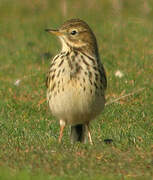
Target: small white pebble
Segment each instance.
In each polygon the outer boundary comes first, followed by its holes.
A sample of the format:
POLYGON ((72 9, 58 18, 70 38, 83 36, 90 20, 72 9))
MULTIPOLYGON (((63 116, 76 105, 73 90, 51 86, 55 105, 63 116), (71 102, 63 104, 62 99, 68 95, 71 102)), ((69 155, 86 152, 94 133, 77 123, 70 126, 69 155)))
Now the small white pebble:
POLYGON ((17 79, 14 83, 15 86, 19 86, 19 85, 21 81, 20 79, 17 79))
POLYGON ((121 78, 122 78, 124 74, 119 70, 118 69, 115 73, 115 76, 121 78))

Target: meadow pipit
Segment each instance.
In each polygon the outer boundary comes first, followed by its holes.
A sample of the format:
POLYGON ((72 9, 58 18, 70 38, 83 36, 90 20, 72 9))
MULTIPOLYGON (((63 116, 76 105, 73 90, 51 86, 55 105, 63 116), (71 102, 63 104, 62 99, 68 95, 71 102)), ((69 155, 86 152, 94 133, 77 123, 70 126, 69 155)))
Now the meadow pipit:
POLYGON ((56 55, 51 62, 50 68, 48 73, 46 82, 47 86, 47 98, 52 114, 60 120, 60 130, 59 141, 60 143, 63 135, 63 130, 66 124, 71 125, 71 138, 72 142, 78 141, 82 142, 86 142, 86 137, 88 137, 90 143, 92 144, 91 133, 90 135, 89 124, 91 120, 95 119, 96 116, 100 114, 104 107, 105 103, 105 91, 107 86, 107 82, 105 72, 99 56, 98 48, 96 39, 94 34, 88 25, 84 21, 77 19, 73 19, 65 22, 60 28, 55 30, 51 29, 46 29, 46 31, 56 35, 60 40, 62 45, 62 49, 59 54, 56 55))

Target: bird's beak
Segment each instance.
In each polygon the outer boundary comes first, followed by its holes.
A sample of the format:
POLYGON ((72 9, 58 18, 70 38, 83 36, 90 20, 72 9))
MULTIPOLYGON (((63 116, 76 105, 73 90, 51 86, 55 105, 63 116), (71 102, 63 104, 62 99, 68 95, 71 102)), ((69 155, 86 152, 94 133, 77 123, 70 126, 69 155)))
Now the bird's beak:
POLYGON ((56 35, 56 36, 60 36, 64 34, 58 30, 52 29, 45 29, 45 31, 56 35))

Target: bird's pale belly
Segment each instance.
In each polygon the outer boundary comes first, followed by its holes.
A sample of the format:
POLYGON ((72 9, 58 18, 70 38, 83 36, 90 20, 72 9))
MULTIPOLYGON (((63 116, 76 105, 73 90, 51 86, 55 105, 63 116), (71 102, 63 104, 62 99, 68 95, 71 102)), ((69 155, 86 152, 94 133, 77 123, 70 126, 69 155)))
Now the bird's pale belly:
POLYGON ((103 110, 105 102, 104 95, 97 91, 92 87, 86 87, 85 89, 76 83, 72 83, 68 84, 65 84, 66 88, 65 88, 54 95, 54 92, 50 98, 49 97, 50 92, 47 95, 50 108, 53 115, 59 119, 60 119, 64 120, 67 124, 71 124, 72 125, 84 123, 89 121, 95 118, 103 110))

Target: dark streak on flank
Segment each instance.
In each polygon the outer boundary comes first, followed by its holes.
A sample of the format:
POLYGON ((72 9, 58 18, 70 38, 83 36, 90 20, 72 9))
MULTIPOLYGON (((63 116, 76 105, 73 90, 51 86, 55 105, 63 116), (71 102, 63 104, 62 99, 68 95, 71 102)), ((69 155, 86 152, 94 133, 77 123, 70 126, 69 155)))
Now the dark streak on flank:
POLYGON ((55 76, 55 74, 53 74, 51 78, 53 80, 55 76))
POLYGON ((82 55, 81 56, 82 61, 83 59, 84 65, 85 63, 88 67, 89 65, 86 61, 82 55))
POLYGON ((46 83, 46 87, 48 88, 50 83, 50 79, 48 75, 47 74, 46 83))
POLYGON ((51 68, 49 72, 49 73, 53 73, 52 72, 54 73, 56 70, 57 69, 53 69, 51 68))
POLYGON ((91 79, 92 78, 92 74, 89 70, 89 78, 91 79))
POLYGON ((92 61, 93 65, 97 64, 95 63, 95 59, 90 56, 89 56, 81 51, 82 54, 92 61))
POLYGON ((76 64, 76 73, 79 73, 81 71, 82 67, 77 63, 76 64))
POLYGON ((64 55, 62 55, 61 54, 60 59, 62 59, 66 56, 64 55))
POLYGON ((93 83, 91 79, 89 79, 91 85, 93 85, 93 83))
POLYGON ((57 76, 58 77, 59 77, 61 70, 59 70, 57 76))
POLYGON ((55 64, 53 61, 50 65, 50 68, 52 68, 55 64))
POLYGON ((54 56, 53 62, 54 62, 58 59, 60 54, 58 55, 55 57, 54 56))
POLYGON ((56 86, 55 82, 51 88, 51 93, 53 91, 56 86))
POLYGON ((98 68, 95 66, 92 68, 96 71, 98 71, 98 68))
POLYGON ((68 57, 67 60, 67 61, 70 68, 72 71, 73 67, 71 61, 68 57))
POLYGON ((84 74, 87 75, 88 74, 85 70, 84 74))
POLYGON ((98 88, 98 87, 95 81, 94 83, 94 87, 95 86, 97 90, 98 88))
POLYGON ((63 64, 64 60, 63 58, 58 66, 59 67, 63 64))
POLYGON ((99 74, 95 73, 95 80, 98 81, 98 75, 99 74))
POLYGON ((62 73, 66 72, 65 71, 65 68, 63 68, 62 73))
POLYGON ((66 51, 68 52, 64 55, 67 56, 71 53, 68 51, 66 51))

